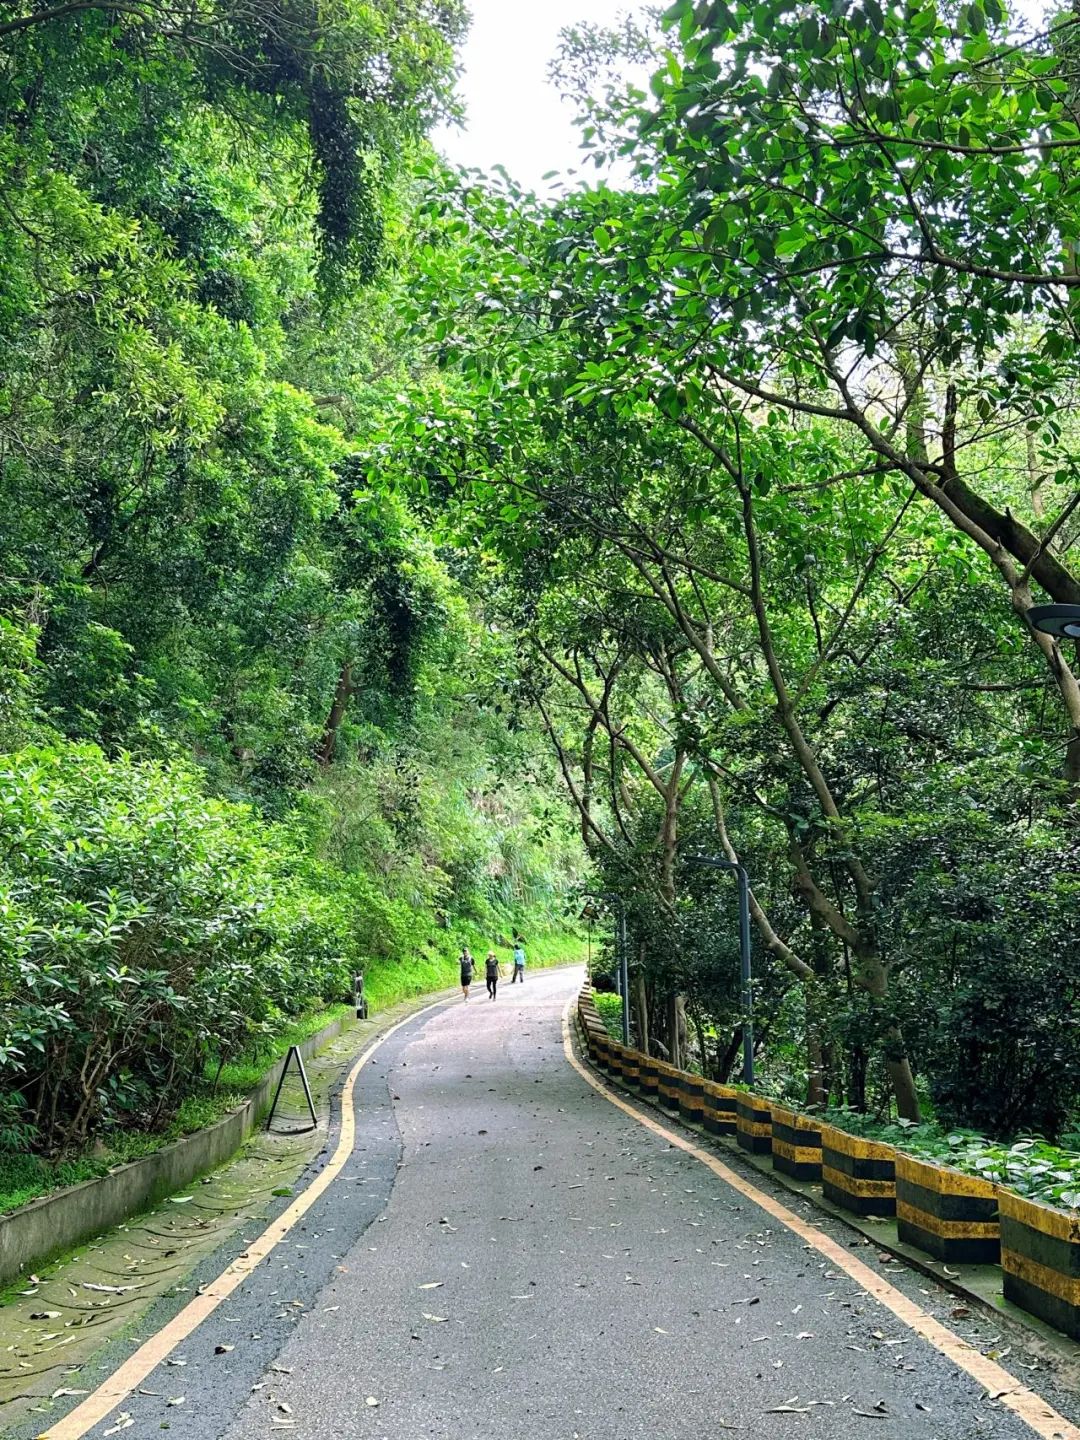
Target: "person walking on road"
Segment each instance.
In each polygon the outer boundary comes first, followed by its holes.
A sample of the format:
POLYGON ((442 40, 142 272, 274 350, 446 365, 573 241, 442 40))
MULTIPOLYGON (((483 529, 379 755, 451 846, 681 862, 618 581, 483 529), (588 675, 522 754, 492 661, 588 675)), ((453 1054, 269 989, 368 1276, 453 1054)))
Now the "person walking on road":
POLYGON ((497 986, 499 977, 499 963, 496 954, 493 950, 489 950, 485 963, 487 991, 492 1001, 496 999, 497 986))
POLYGON ((460 980, 464 999, 467 1003, 469 997, 469 991, 472 981, 475 962, 468 946, 464 945, 459 958, 460 970, 460 980))
POLYGON ((513 984, 519 981, 523 984, 526 957, 522 939, 518 937, 515 942, 513 953, 513 973, 511 983, 513 984))

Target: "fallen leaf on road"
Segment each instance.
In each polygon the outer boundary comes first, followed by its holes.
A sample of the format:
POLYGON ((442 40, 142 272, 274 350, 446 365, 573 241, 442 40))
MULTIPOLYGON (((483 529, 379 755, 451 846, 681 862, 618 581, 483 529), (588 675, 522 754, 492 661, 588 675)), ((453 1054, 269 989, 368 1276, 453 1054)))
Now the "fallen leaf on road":
POLYGON ((417 1287, 421 1290, 431 1290, 441 1288, 445 1282, 427 1282, 417 1287))
POLYGON ((235 1347, 231 1344, 219 1344, 215 1346, 214 1353, 220 1355, 228 1353, 234 1350, 235 1347))
POLYGON ((185 1403, 185 1398, 183 1395, 167 1399, 167 1406, 174 1407, 182 1405, 185 1403))
POLYGON ((366 1406, 373 1408, 378 1407, 380 1403, 376 1397, 368 1396, 365 1401, 366 1406))
POLYGON ((113 1435, 120 1431, 133 1426, 134 1421, 129 1413, 124 1412, 118 1418, 117 1423, 103 1432, 105 1436, 113 1435))
POLYGON ((59 1388, 53 1392, 50 1398, 55 1399, 65 1397, 72 1397, 85 1395, 89 1393, 88 1391, 83 1389, 59 1388))
POLYGON ((423 1318, 434 1323, 444 1323, 447 1321, 447 1317, 431 1314, 427 1312, 422 1312, 423 1318))
POLYGON ((665 1335, 670 1333, 664 1329, 660 1327, 654 1327, 654 1332, 660 1334, 665 1335))

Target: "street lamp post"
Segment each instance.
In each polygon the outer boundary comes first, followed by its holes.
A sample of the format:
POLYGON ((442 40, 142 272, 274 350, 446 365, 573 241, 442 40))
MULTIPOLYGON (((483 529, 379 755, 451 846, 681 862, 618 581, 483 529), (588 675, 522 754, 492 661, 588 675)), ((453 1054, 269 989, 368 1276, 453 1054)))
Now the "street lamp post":
POLYGON ((748 873, 741 863, 710 855, 689 856, 687 862, 734 873, 738 882, 740 955, 743 1019, 743 1082, 752 1087, 754 1083, 753 993, 751 962, 749 890, 748 873))

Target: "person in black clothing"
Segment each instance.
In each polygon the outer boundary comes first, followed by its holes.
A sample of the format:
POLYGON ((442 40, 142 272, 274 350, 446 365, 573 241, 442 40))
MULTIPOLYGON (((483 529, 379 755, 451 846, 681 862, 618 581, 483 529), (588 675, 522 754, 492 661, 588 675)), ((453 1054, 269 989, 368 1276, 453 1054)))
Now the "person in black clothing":
POLYGON ((459 958, 460 970, 460 980, 464 999, 467 1003, 469 997, 469 991, 473 976, 475 961, 467 945, 465 945, 459 958))
POLYGON ((495 951, 489 951, 486 957, 485 967, 487 992, 492 1000, 496 1000, 497 985, 499 977, 499 964, 495 951))

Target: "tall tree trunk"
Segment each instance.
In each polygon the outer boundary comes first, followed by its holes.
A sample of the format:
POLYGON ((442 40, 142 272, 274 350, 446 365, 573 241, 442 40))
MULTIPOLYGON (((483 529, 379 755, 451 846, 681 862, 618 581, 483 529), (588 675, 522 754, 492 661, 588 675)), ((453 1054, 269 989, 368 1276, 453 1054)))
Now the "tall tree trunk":
POLYGON ((345 661, 341 669, 332 703, 316 753, 317 761, 321 767, 328 767, 333 757, 337 736, 353 692, 352 661, 345 661))
POLYGON ((668 1052, 668 1063, 677 1068, 681 1068, 680 1029, 680 1010, 679 1001, 681 997, 674 991, 670 991, 666 1000, 666 1041, 668 1052))
POLYGON ((806 1107, 821 1109, 827 1105, 828 1097, 828 1089, 825 1077, 825 1055, 816 1018, 810 1015, 810 1005, 807 1006, 807 1056, 808 1070, 806 1096, 806 1107))
POLYGON ((692 1013, 692 1019, 699 1049, 699 1064, 702 1075, 708 1078, 708 1056, 704 1023, 700 1009, 695 1007, 692 1013))
POLYGON ((730 1083, 732 1071, 742 1055, 743 1045, 743 1026, 736 1027, 723 1051, 718 1050, 716 1077, 717 1083, 726 1084, 730 1083))
POLYGON ((807 1064, 807 1105, 823 1108, 828 1103, 829 1087, 826 1071, 826 1047, 824 1039, 825 1022, 823 988, 827 979, 832 958, 829 941, 830 931, 820 915, 811 912, 812 951, 811 958, 817 982, 805 988, 805 1009, 807 1064))
MULTIPOLYGON (((917 1122, 921 1119, 919 1102, 912 1071, 899 1025, 893 1021, 885 1030, 885 1064, 900 1117, 917 1122)), ((861 944, 855 951, 856 980, 870 997, 875 1006, 883 1007, 887 997, 888 981, 886 969, 877 950, 861 944)))
POLYGON ((639 1047, 644 1053, 649 1054, 649 1013, 647 989, 643 965, 643 946, 639 946, 639 965, 630 979, 637 1039, 639 1047))

